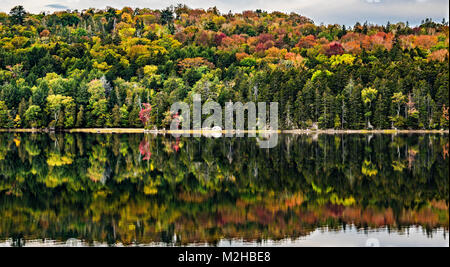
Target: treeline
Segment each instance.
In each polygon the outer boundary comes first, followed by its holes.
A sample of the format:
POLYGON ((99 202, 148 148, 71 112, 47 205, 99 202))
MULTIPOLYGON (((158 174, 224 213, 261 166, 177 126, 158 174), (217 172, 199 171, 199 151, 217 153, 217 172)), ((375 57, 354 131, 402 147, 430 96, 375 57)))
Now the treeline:
POLYGON ((336 25, 316 25, 309 19, 294 13, 267 12, 259 10, 233 14, 222 14, 215 8, 204 10, 179 5, 162 10, 136 9, 131 8, 56 12, 51 14, 29 14, 20 6, 13 8, 9 14, 0 13, 0 128, 146 127, 151 128, 167 128, 173 115, 168 110, 175 101, 191 101, 192 93, 201 93, 203 101, 213 100, 223 104, 228 101, 280 102, 280 128, 389 129, 435 129, 448 128, 449 86, 449 31, 448 22, 437 23, 427 18, 420 26, 411 27, 406 23, 375 25, 357 23, 351 27, 336 25), (149 103, 152 108, 149 120, 141 121, 139 114, 144 107, 143 103, 149 103))

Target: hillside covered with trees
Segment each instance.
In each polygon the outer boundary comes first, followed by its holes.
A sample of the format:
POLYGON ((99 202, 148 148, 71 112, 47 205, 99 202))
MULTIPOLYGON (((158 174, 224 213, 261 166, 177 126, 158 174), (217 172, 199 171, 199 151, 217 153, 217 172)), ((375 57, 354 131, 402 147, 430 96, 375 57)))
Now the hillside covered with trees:
POLYGON ((168 111, 172 103, 184 100, 190 102, 192 93, 201 93, 203 101, 214 100, 223 105, 228 101, 239 102, 279 102, 280 128, 286 129, 318 127, 324 129, 435 129, 448 128, 449 86, 449 22, 436 23, 427 18, 420 26, 413 27, 402 22, 383 25, 357 24, 350 27, 341 25, 315 25, 310 19, 294 13, 286 14, 278 12, 248 11, 238 14, 221 14, 215 7, 204 11, 180 5, 162 10, 124 8, 100 10, 67 11, 48 14, 29 14, 20 6, 13 8, 9 14, 0 13, 0 128, 46 128, 129 127, 167 128, 172 116, 168 111), (144 103, 151 104, 150 120, 144 126, 139 115, 141 109, 150 107, 144 103))

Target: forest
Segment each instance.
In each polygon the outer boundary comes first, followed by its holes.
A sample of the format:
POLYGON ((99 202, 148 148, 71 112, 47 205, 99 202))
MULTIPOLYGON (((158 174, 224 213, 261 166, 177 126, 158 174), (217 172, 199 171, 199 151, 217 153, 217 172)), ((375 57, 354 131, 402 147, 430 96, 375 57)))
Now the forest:
POLYGON ((317 25, 310 19, 295 13, 269 12, 258 10, 232 14, 219 12, 217 8, 193 9, 181 4, 161 10, 142 8, 68 10, 51 13, 30 14, 21 6, 16 6, 8 13, 0 13, 0 128, 68 129, 73 128, 135 128, 160 129, 167 128, 175 114, 170 113, 171 104, 178 101, 192 102, 192 93, 201 94, 203 101, 216 101, 222 105, 226 102, 279 102, 279 129, 449 129, 449 26, 447 21, 437 22, 425 18, 420 25, 410 26, 408 21, 375 25, 366 22, 353 25, 317 25))

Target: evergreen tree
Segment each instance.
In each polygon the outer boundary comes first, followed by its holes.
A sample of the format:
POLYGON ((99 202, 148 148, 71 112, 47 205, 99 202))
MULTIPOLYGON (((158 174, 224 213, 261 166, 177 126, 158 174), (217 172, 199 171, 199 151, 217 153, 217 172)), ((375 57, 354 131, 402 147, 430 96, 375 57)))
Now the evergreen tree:
POLYGON ((75 127, 80 128, 84 126, 84 107, 82 106, 81 105, 77 114, 75 127))
POLYGON ((26 12, 23 6, 19 5, 12 8, 10 12, 10 20, 11 24, 23 24, 26 14, 26 12))

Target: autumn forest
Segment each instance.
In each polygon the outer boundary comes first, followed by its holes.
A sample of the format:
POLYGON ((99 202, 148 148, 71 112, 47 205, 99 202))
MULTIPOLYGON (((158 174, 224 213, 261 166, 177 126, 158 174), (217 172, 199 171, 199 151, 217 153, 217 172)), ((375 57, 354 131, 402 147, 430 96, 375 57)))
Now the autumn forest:
POLYGON ((221 13, 216 9, 191 9, 183 4, 161 10, 131 8, 98 10, 66 11, 51 13, 30 14, 21 6, 14 7, 8 14, 0 12, 0 128, 108 128, 115 127, 159 129, 167 128, 174 115, 169 112, 171 104, 177 101, 191 102, 193 93, 201 94, 204 101, 213 100, 223 105, 228 101, 239 102, 279 102, 280 129, 448 129, 449 85, 449 27, 446 21, 436 22, 426 18, 420 25, 411 26, 408 22, 388 22, 384 25, 374 25, 362 22, 354 25, 317 25, 310 19, 295 13, 288 14, 258 10, 232 14, 221 13), (149 111, 149 118, 143 121, 140 115, 145 108, 149 111))

